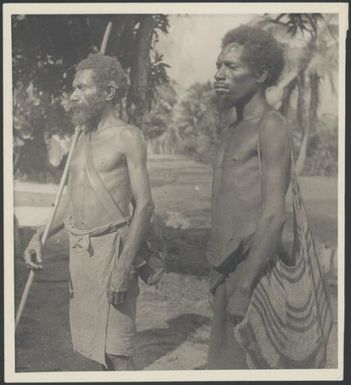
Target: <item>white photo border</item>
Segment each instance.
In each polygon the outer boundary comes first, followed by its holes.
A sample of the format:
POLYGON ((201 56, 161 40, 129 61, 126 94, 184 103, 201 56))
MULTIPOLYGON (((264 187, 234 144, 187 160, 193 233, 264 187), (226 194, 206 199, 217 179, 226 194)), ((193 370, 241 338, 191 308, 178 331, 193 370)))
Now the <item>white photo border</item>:
POLYGON ((345 286, 344 282, 345 206, 345 152, 345 63, 348 3, 118 3, 24 3, 10 4, 3 4, 3 109, 4 123, 3 137, 4 171, 4 257, 4 316, 4 356, 5 382, 27 382, 124 382, 139 381, 144 382, 177 381, 232 381, 267 380, 271 381, 286 380, 323 381, 343 379, 344 357, 344 316, 345 286), (337 13, 339 17, 339 69, 338 90, 339 94, 338 107, 338 144, 339 148, 338 169, 338 363, 337 369, 249 370, 195 370, 118 372, 118 376, 112 372, 53 372, 23 373, 15 372, 15 333, 14 284, 13 215, 14 209, 13 172, 12 99, 12 61, 11 16, 15 14, 113 14, 136 13, 195 14, 244 14, 296 12, 302 13, 337 13))

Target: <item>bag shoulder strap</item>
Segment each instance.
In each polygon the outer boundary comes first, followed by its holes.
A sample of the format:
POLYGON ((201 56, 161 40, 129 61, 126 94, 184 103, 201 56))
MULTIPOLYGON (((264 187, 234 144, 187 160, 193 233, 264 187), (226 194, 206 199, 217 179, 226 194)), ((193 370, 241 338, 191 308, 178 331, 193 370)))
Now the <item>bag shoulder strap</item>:
MULTIPOLYGON (((307 224, 307 217, 304 209, 299 209, 303 203, 299 183, 296 172, 294 156, 291 135, 288 131, 288 136, 290 156, 290 182, 292 194, 293 212, 293 224, 294 238, 293 245, 292 254, 295 255, 299 247, 298 241, 299 241, 297 234, 298 234, 298 229, 307 224)), ((259 135, 261 126, 263 121, 267 116, 267 115, 272 112, 280 113, 275 110, 269 110, 259 121, 258 133, 256 138, 256 142, 258 157, 258 166, 261 175, 262 173, 262 154, 259 141, 259 135)))
MULTIPOLYGON (((291 175, 290 179, 291 183, 294 188, 293 189, 295 193, 299 193, 300 191, 298 187, 299 184, 296 173, 294 157, 292 143, 291 135, 289 131, 288 135, 289 145, 290 157, 291 175)), ((258 132, 256 138, 256 143, 258 158, 258 164, 260 172, 261 174, 262 172, 262 155, 259 140, 260 126, 261 128, 262 123, 269 113, 275 112, 276 113, 280 114, 279 112, 273 109, 267 112, 260 120, 258 124, 258 132)))
MULTIPOLYGON (((293 211, 293 224, 294 234, 293 249, 292 253, 295 255, 301 246, 300 243, 302 242, 306 243, 306 238, 313 238, 309 226, 306 211, 303 200, 301 191, 300 184, 296 171, 292 141, 291 133, 289 131, 288 135, 290 156, 290 182, 292 195, 293 211)), ((257 136, 257 144, 258 162, 261 174, 262 162, 262 156, 259 141, 259 133, 257 136)), ((259 123, 259 132, 262 122, 268 113, 276 110, 269 110, 261 119, 259 123)))
POLYGON ((125 217, 117 202, 114 199, 101 178, 95 167, 92 156, 91 143, 91 132, 86 137, 85 150, 85 154, 86 164, 85 168, 87 176, 92 187, 96 193, 99 199, 104 206, 106 210, 109 214, 112 220, 116 219, 115 218, 112 213, 116 212, 123 217, 125 217))
POLYGON ((264 120, 269 114, 274 113, 281 115, 279 112, 274 109, 270 109, 272 110, 268 110, 260 119, 258 123, 258 131, 256 137, 256 145, 258 157, 258 165, 260 173, 262 173, 262 161, 261 150, 259 141, 259 137, 260 129, 264 120))

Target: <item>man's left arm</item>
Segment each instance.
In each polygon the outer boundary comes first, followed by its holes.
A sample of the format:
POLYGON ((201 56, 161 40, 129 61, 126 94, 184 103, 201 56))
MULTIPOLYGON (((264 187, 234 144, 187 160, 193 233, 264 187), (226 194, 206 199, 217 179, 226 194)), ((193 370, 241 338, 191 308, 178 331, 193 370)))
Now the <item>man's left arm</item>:
POLYGON ((126 154, 128 165, 129 175, 132 193, 135 203, 133 218, 129 229, 128 236, 121 255, 118 261, 123 266, 125 270, 129 271, 135 257, 145 238, 150 222, 154 207, 152 199, 149 178, 146 163, 147 161, 146 146, 139 129, 135 128, 136 131, 132 131, 126 143, 126 154))
POLYGON ((133 127, 124 134, 123 142, 125 149, 125 154, 127 159, 129 175, 132 193, 135 201, 135 205, 134 214, 129 229, 127 238, 121 254, 118 259, 110 280, 109 297, 110 302, 116 305, 125 301, 126 293, 129 279, 129 275, 132 263, 142 244, 147 233, 154 207, 152 199, 149 178, 146 163, 147 159, 146 148, 142 135, 138 128, 133 127))
POLYGON ((286 124, 282 117, 277 116, 268 118, 262 126, 259 135, 259 143, 261 152, 262 168, 262 179, 261 183, 262 197, 262 210, 257 223, 249 254, 246 260, 238 267, 240 272, 236 281, 234 292, 230 299, 228 309, 230 314, 239 322, 245 314, 251 298, 252 292, 258 279, 271 259, 275 254, 281 240, 282 232, 286 217, 285 204, 285 197, 290 177, 290 148, 286 124))

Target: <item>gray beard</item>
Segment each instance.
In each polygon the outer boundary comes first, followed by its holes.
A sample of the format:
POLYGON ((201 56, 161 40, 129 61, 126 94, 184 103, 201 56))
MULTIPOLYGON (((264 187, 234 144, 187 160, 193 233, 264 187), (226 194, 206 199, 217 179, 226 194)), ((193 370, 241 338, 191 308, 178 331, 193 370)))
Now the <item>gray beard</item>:
POLYGON ((71 117, 72 123, 76 126, 86 125, 90 125, 96 123, 100 116, 106 104, 105 101, 95 101, 87 105, 71 106, 71 117))

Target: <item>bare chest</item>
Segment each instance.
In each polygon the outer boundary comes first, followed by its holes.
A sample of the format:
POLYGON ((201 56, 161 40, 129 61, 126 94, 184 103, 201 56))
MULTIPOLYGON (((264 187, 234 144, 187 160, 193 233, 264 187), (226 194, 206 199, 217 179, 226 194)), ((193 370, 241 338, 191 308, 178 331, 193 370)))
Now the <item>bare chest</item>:
POLYGON ((257 162, 257 127, 253 125, 243 125, 232 129, 230 129, 222 135, 215 162, 215 168, 226 168, 235 169, 244 167, 248 164, 255 163, 257 162))
POLYGON ((80 138, 74 152, 71 163, 71 172, 78 176, 86 168, 89 163, 89 145, 92 160, 96 170, 103 174, 108 173, 126 165, 126 160, 121 148, 120 149, 111 135, 103 135, 94 137, 92 136, 90 141, 88 134, 83 134, 80 138))

